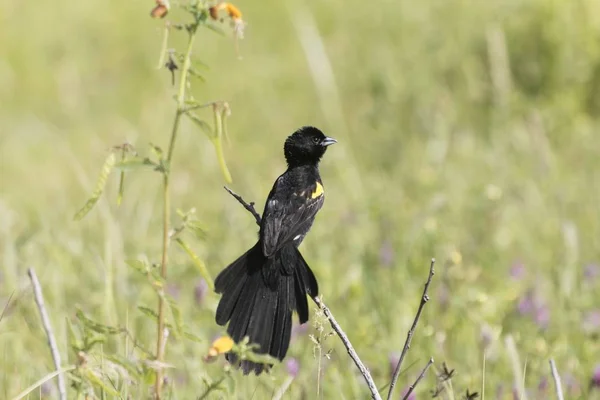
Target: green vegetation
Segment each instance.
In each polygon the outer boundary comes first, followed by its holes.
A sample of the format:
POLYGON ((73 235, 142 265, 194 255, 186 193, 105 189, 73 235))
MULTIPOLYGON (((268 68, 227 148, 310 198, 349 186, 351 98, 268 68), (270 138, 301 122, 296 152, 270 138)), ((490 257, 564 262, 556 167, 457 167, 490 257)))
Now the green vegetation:
MULTIPOLYGON (((417 398, 428 398, 444 362, 455 372, 450 384, 458 400, 468 390, 480 392, 485 371, 485 398, 512 398, 512 390, 526 388, 530 399, 553 397, 548 359, 555 359, 567 398, 600 399, 600 390, 589 387, 600 358, 600 5, 597 1, 510 0, 504 1, 439 1, 239 2, 247 28, 237 54, 230 26, 222 24, 225 36, 203 28, 197 36, 191 61, 204 64, 190 90, 199 103, 226 99, 231 109, 223 150, 236 192, 261 207, 275 177, 284 170, 283 139, 301 125, 312 124, 339 140, 321 165, 327 200, 301 250, 318 277, 325 301, 382 388, 391 378, 389 359, 399 353, 416 310, 432 256, 437 258, 436 275, 397 389, 397 397, 432 356, 436 363, 416 390, 417 398), (515 366, 509 350, 512 338, 521 363, 515 366)), ((225 360, 203 361, 214 338, 225 332, 213 320, 218 297, 203 283, 199 266, 205 265, 212 277, 255 241, 255 219, 221 188, 226 183, 215 149, 197 123, 182 117, 170 177, 172 228, 182 221, 176 210, 197 210, 191 225, 199 235, 185 237, 185 246, 171 242, 166 283, 159 276, 162 248, 163 181, 153 169, 128 171, 121 204, 117 205, 120 171, 113 171, 97 204, 80 222, 72 219, 94 190, 103 163, 114 146, 130 142, 141 155, 152 154, 150 143, 168 149, 178 88, 167 69, 156 69, 165 21, 148 17, 154 2, 78 1, 0 3, 0 35, 3 39, 0 84, 0 310, 13 295, 0 322, 0 398, 10 398, 55 371, 27 276, 27 267, 36 268, 65 366, 87 364, 80 382, 94 384, 96 397, 146 399, 153 390, 151 357, 156 351, 156 287, 165 287, 167 321, 174 329, 166 344, 165 398, 196 399, 212 388, 207 398, 269 399, 289 378, 287 363, 276 366, 270 376, 246 377, 224 371, 225 360)), ((318 364, 323 398, 367 398, 367 387, 324 318, 312 311, 309 330, 296 332, 288 357, 299 362, 298 372, 283 398, 316 398, 318 364), (309 335, 323 340, 318 350, 309 335)), ((57 398, 53 379, 31 393, 30 398, 57 398)), ((169 46, 185 52, 187 32, 172 30, 169 46)), ((166 19, 184 21, 187 15, 175 6, 166 19)), ((211 109, 198 111, 199 117, 212 123, 211 109)))

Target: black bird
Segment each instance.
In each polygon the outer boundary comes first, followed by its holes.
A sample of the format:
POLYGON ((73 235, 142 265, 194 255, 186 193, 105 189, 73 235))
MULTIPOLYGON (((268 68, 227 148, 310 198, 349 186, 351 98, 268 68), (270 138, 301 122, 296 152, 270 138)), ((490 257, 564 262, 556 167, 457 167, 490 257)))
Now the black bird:
MULTIPOLYGON (((290 341, 293 311, 297 312, 301 324, 308 321, 308 304, 306 295, 313 297, 318 295, 318 286, 315 276, 297 248, 311 227, 315 217, 324 202, 324 191, 318 165, 328 146, 338 141, 326 136, 317 128, 307 126, 299 129, 287 138, 284 145, 284 153, 288 168, 275 182, 268 196, 262 216, 258 241, 253 247, 222 271, 215 280, 215 291, 223 294, 216 312, 216 323, 223 326, 229 321, 227 332, 236 343, 248 336, 249 342, 258 345, 255 352, 270 355, 281 360, 286 356, 290 341)), ((253 371, 258 375, 266 368, 265 364, 243 360, 240 365, 245 375, 253 371)), ((226 357, 233 364, 237 364, 238 360, 235 354, 229 352, 226 357)))

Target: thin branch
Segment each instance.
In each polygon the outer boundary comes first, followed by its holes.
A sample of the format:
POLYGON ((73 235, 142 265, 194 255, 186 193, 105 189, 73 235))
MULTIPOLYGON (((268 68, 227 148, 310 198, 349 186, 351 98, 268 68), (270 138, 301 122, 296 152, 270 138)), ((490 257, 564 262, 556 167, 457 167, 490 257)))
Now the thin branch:
POLYGON ((420 374, 415 381, 409 388, 409 389, 405 395, 404 394, 403 400, 407 400, 408 399, 415 388, 422 379, 428 370, 434 362, 433 358, 430 358, 428 362, 423 369, 420 374))
POLYGON ((327 306, 323 303, 319 297, 314 297, 313 300, 322 311, 346 348, 349 355, 357 367, 367 383, 373 399, 381 399, 381 398, 374 381, 369 371, 362 362, 353 347, 349 339, 336 320, 327 306))
POLYGON ((224 189, 230 194, 248 211, 254 216, 256 223, 256 224, 260 226, 261 222, 261 217, 260 215, 256 210, 254 206, 255 202, 248 203, 239 195, 234 192, 230 189, 224 185, 224 189))
POLYGON ((556 367, 555 361, 552 359, 549 360, 552 376, 555 384, 555 388, 556 396, 558 400, 564 400, 562 386, 560 377, 556 367))
POLYGON ((430 266, 428 278, 425 284, 419 307, 412 325, 408 332, 407 337, 393 376, 390 386, 387 398, 388 400, 391 398, 393 390, 400 374, 400 369, 403 361, 410 347, 413 336, 420 317, 425 305, 429 301, 428 290, 431 282, 435 271, 434 272, 435 259, 433 257, 430 264, 430 266))
MULTIPOLYGON (((366 381, 370 391, 372 399, 377 400, 382 400, 373 379, 369 371, 362 362, 344 331, 335 319, 328 307, 323 303, 319 297, 314 297, 313 300, 322 311, 346 348, 349 355, 366 381)), ((254 207, 254 203, 248 203, 239 195, 238 195, 228 188, 224 188, 248 211, 254 216, 256 222, 260 227, 261 217, 255 209, 254 207)))
POLYGON ((67 400, 66 389, 66 385, 64 375, 61 370, 61 360, 58 348, 47 311, 45 307, 42 290, 36 274, 33 268, 29 268, 28 272, 33 288, 35 301, 41 317, 43 327, 45 331, 56 371, 58 372, 58 381, 57 383, 60 400, 67 400))

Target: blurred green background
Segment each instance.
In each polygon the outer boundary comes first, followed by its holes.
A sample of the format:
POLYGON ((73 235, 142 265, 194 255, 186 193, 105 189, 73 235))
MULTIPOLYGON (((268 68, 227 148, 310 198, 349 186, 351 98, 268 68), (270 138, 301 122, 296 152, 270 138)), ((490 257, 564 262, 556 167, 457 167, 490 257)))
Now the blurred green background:
MULTIPOLYGON (((199 101, 228 100, 232 110, 226 154, 235 191, 261 207, 273 181, 285 168, 282 152, 284 138, 301 125, 315 125, 339 141, 321 162, 327 200, 301 250, 319 279, 322 295, 381 387, 390 381, 390 362, 400 351, 415 311, 432 256, 438 261, 429 301, 408 355, 397 396, 412 382, 430 356, 457 371, 452 383, 457 399, 468 389, 480 392, 484 373, 486 398, 512 398, 514 389, 525 387, 531 399, 552 397, 548 359, 556 359, 567 398, 600 398, 589 382, 600 359, 600 119, 600 2, 593 0, 541 0, 322 1, 240 2, 236 3, 248 25, 237 56, 230 27, 223 23, 224 37, 205 29, 199 33, 193 56, 208 65, 204 82, 193 81, 192 92, 199 101), (513 338, 520 358, 517 363, 506 345, 513 338)), ((166 148, 175 107, 169 71, 157 68, 163 23, 148 17, 153 1, 88 0, 84 2, 1 2, 0 130, 0 310, 12 298, 0 323, 0 398, 10 398, 54 369, 25 269, 36 267, 65 365, 78 362, 69 345, 67 318, 74 322, 77 308, 104 325, 126 326, 140 342, 154 349, 155 325, 136 306, 156 307, 155 293, 124 261, 137 258, 159 263, 161 247, 161 179, 155 172, 128 173, 123 203, 117 207, 118 174, 111 175, 103 198, 84 220, 74 223, 73 215, 89 197, 109 148, 127 141, 146 154, 150 142, 166 148)), ((208 230, 206 239, 190 243, 214 275, 255 242, 257 229, 251 216, 227 194, 212 145, 195 125, 185 119, 175 151, 172 178, 173 209, 194 207, 208 230)), ((185 253, 172 246, 168 291, 178 303, 187 327, 205 342, 170 340, 167 346, 169 393, 175 398, 196 398, 206 390, 206 380, 223 375, 224 359, 208 365, 202 359, 215 336, 225 332, 213 322, 218 295, 202 292, 201 278, 185 253)), ((367 388, 336 337, 327 337, 322 348, 332 356, 322 361, 322 398, 367 398, 367 388)), ((316 398, 317 364, 309 334, 319 335, 311 322, 308 331, 295 334, 288 356, 301 365, 284 398, 316 398)), ((226 392, 214 392, 213 397, 269 399, 290 373, 284 362, 269 376, 243 378, 235 372, 226 392)), ((141 358, 123 336, 114 337, 97 349, 88 362, 101 365, 102 353, 141 358)), ((127 381, 118 388, 134 398, 147 398, 151 386, 127 381)), ((428 398, 437 381, 433 369, 417 389, 417 398, 428 398)), ((34 391, 30 398, 56 398, 53 381, 34 391)), ((173 31, 169 47, 182 49, 186 34, 173 31)), ((176 9, 166 18, 181 22, 187 16, 176 9)))

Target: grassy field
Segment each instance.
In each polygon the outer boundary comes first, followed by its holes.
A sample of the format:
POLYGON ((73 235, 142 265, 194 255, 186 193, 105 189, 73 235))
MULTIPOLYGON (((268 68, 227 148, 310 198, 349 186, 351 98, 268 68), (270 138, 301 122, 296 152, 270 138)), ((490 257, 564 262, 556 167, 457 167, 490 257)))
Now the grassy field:
MULTIPOLYGON (((230 27, 223 23, 224 36, 203 28, 198 35, 192 58, 209 66, 202 70, 206 83, 194 79, 191 91, 198 101, 228 100, 232 111, 225 153, 235 191, 261 207, 274 179, 285 169, 282 150, 284 138, 301 125, 315 125, 338 140, 321 165, 328 200, 301 249, 319 279, 322 295, 381 388, 391 381, 390 361, 399 354, 416 309, 432 256, 438 261, 430 296, 398 383, 397 399, 432 356, 436 363, 416 390, 416 398, 430 398, 443 362, 456 373, 441 397, 459 400, 467 389, 491 399, 510 399, 524 388, 529 400, 554 397, 548 361, 555 359, 567 399, 600 399, 600 391, 590 384, 595 371, 600 385, 600 2, 593 0, 549 0, 313 1, 238 2, 247 27, 237 55, 230 27)), ((160 174, 145 171, 127 173, 123 204, 116 206, 119 173, 112 173, 100 202, 81 222, 72 217, 90 196, 110 147, 128 142, 147 155, 151 143, 167 148, 175 108, 170 73, 157 67, 164 23, 148 17, 153 1, 88 0, 56 2, 3 2, 0 6, 0 88, 0 309, 7 305, 0 321, 0 397, 9 399, 54 370, 26 269, 36 268, 65 367, 80 363, 69 326, 79 333, 78 310, 101 325, 127 329, 143 348, 155 350, 156 324, 138 306, 156 309, 156 291, 125 262, 134 259, 161 262, 162 204, 160 174)), ((213 320, 219 296, 209 291, 187 254, 172 245, 165 292, 176 302, 185 326, 199 341, 171 336, 166 346, 167 398, 188 399, 201 397, 210 383, 227 377, 207 398, 266 399, 293 377, 283 398, 357 399, 370 396, 366 386, 336 336, 324 338, 320 351, 331 355, 319 362, 310 335, 328 335, 330 325, 312 309, 308 330, 296 329, 288 357, 299 365, 277 364, 270 375, 247 377, 225 371, 222 357, 210 364, 203 361, 213 339, 225 332, 213 320)), ((207 233, 204 238, 187 240, 213 276, 254 243, 257 228, 252 217, 223 190, 224 181, 212 144, 197 126, 184 119, 175 149, 171 175, 172 210, 194 208, 207 233)), ((88 376, 82 378, 83 387, 95 377, 124 398, 145 399, 152 393, 151 375, 140 369, 150 357, 134 345, 131 337, 121 334, 95 336, 101 340, 86 355, 88 376)), ((29 398, 58 398, 53 379, 33 391, 29 398)), ((97 382, 86 389, 91 398, 119 398, 97 382)), ((169 46, 182 51, 186 33, 173 30, 169 46)), ((175 8, 167 19, 185 21, 186 14, 175 8)), ((208 110, 199 113, 212 122, 208 110)))

